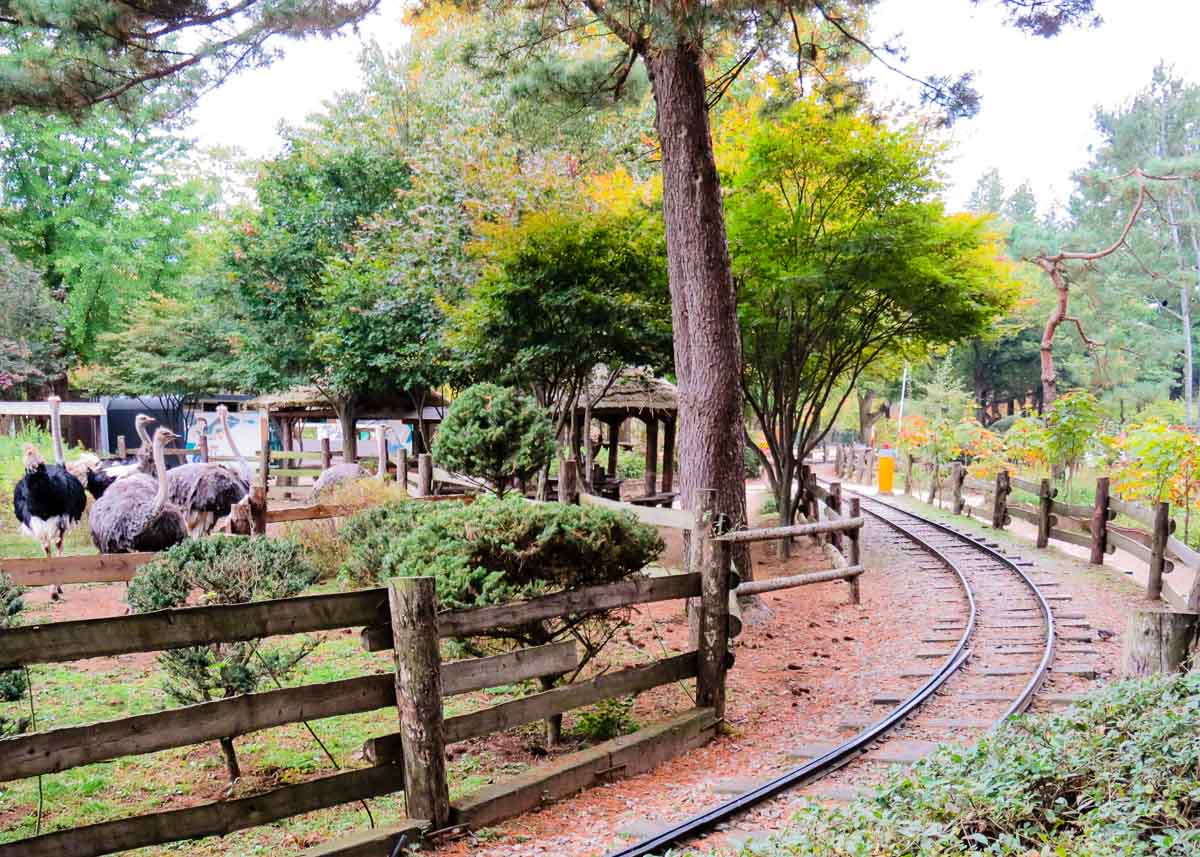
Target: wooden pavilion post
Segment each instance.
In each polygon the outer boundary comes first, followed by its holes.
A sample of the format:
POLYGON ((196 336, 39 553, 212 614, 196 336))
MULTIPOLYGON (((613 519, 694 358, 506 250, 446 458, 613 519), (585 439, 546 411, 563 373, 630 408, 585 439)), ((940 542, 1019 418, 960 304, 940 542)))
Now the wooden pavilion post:
POLYGON ((607 467, 609 479, 616 479, 618 475, 619 464, 618 460, 619 448, 619 435, 622 422, 619 418, 614 418, 607 421, 607 425, 609 430, 608 458, 607 467))
POLYGON ((387 434, 387 427, 384 423, 380 422, 376 428, 377 462, 377 471, 376 478, 382 481, 387 479, 388 453, 386 436, 387 434))
POLYGON ((270 466, 270 408, 259 410, 260 432, 260 461, 258 485, 265 490, 268 486, 270 466))
POLYGON ((677 418, 673 414, 664 420, 663 458, 662 469, 662 484, 661 489, 663 493, 671 493, 673 489, 676 428, 677 418))
POLYGON ((645 418, 646 432, 645 477, 645 495, 653 495, 657 493, 658 445, 658 418, 652 414, 645 418))
MULTIPOLYGON (((281 443, 283 451, 288 452, 293 451, 293 442, 292 421, 290 417, 284 417, 281 421, 281 443)), ((289 476, 277 479, 278 485, 291 486, 296 485, 296 478, 289 476)), ((283 468, 294 468, 298 466, 296 459, 284 458, 283 468)))

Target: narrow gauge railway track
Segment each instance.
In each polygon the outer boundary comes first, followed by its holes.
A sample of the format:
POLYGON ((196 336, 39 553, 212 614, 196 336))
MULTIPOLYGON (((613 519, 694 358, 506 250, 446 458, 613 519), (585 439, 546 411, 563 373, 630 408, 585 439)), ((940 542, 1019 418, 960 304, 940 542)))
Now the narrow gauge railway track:
POLYGON ((885 549, 926 554, 930 559, 920 572, 941 578, 929 583, 931 593, 957 592, 952 605, 957 613, 933 616, 930 629, 920 642, 936 647, 917 655, 939 664, 935 668, 911 670, 901 678, 925 678, 920 687, 901 699, 888 713, 845 742, 822 751, 811 760, 747 792, 642 841, 610 853, 607 857, 648 857, 691 839, 789 790, 810 785, 863 756, 875 742, 890 736, 902 725, 922 731, 921 721, 947 723, 935 717, 944 709, 978 715, 974 723, 987 723, 992 729, 1008 717, 1026 710, 1048 675, 1055 655, 1056 629, 1054 614, 1045 595, 1016 560, 986 541, 868 496, 860 496, 861 511, 885 524, 894 535, 885 541, 885 549))

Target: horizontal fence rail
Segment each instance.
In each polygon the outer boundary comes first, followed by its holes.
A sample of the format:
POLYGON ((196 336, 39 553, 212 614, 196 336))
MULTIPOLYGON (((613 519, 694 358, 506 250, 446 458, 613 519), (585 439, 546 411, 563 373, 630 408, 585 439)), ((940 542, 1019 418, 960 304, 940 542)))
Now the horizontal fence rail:
MULTIPOLYGON (((0 775, 6 780, 58 772, 82 765, 236 736, 290 723, 365 712, 395 706, 395 678, 389 673, 243 695, 149 714, 16 736, 0 741, 0 775)), ((452 696, 542 676, 568 673, 578 666, 578 654, 573 640, 486 657, 442 664, 443 696, 452 696)))

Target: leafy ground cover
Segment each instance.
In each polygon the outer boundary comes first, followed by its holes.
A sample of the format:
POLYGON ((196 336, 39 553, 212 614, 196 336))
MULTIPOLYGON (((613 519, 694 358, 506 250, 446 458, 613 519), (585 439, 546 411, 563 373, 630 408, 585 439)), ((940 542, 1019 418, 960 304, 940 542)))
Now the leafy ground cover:
POLYGON ((753 853, 776 857, 907 857, 911 855, 960 855, 1108 857, 1123 855, 1191 855, 1200 849, 1200 673, 1119 682, 1091 695, 1064 713, 1025 717, 1012 721, 970 749, 946 747, 842 809, 810 806, 799 813, 789 831, 753 853))

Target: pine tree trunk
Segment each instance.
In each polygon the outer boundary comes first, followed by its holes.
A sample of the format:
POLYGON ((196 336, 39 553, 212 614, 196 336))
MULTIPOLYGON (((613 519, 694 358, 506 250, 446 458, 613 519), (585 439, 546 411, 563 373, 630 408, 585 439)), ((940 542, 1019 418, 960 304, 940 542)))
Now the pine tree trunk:
MULTIPOLYGON (((724 224, 720 186, 714 158, 706 105, 706 83, 700 47, 680 44, 668 47, 648 45, 643 48, 657 107, 656 123, 662 150, 663 197, 679 406, 680 489, 684 508, 695 508, 699 490, 716 490, 716 511, 729 516, 734 527, 746 521, 740 345, 735 295, 724 224)), ((743 579, 750 579, 749 551, 734 556, 743 579)))

